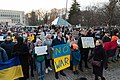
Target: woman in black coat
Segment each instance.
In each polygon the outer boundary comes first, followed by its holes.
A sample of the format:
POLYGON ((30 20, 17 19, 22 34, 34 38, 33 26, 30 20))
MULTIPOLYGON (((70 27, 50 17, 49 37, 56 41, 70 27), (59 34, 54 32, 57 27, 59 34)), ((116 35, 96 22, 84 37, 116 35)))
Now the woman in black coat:
POLYGON ((103 76, 103 68, 107 69, 107 63, 106 65, 107 60, 106 56, 107 57, 105 53, 105 51, 103 47, 103 42, 101 40, 97 40, 96 42, 96 46, 94 50, 94 55, 93 53, 89 60, 92 58, 93 58, 92 62, 93 68, 93 73, 95 76, 95 80, 99 80, 98 77, 101 77, 101 80, 105 80, 105 78, 103 76), (100 62, 100 66, 95 66, 97 65, 93 64, 93 61, 97 61, 100 62))
POLYGON ((28 56, 29 50, 26 44, 24 43, 23 42, 23 38, 21 37, 17 37, 16 40, 17 40, 15 46, 14 44, 13 50, 14 56, 18 56, 20 60, 22 67, 22 69, 24 77, 19 79, 20 80, 27 80, 27 78, 29 74, 27 74, 29 70, 28 69, 28 56))

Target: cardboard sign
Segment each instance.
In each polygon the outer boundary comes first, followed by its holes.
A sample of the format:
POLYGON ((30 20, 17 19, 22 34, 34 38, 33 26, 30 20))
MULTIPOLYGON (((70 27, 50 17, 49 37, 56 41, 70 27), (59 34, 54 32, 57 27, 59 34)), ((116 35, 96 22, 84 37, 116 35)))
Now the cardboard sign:
POLYGON ((70 45, 68 44, 61 44, 63 45, 58 45, 53 47, 54 49, 53 53, 54 63, 55 71, 57 72, 64 69, 69 67, 70 65, 70 45))
POLYGON ((93 37, 81 37, 82 43, 83 48, 94 48, 95 46, 93 37))
POLYGON ((47 54, 46 49, 47 51, 47 46, 41 46, 39 47, 35 47, 35 54, 40 55, 42 55, 47 54))

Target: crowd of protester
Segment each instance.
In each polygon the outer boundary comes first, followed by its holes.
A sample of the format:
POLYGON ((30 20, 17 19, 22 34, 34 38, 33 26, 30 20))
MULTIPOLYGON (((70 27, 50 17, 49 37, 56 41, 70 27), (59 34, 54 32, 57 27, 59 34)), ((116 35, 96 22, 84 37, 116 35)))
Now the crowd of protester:
MULTIPOLYGON (((35 77, 34 72, 36 69, 37 73, 37 79, 40 80, 45 80, 45 73, 48 74, 50 73, 48 72, 54 70, 53 64, 54 62, 52 56, 52 52, 55 50, 51 47, 58 45, 68 43, 70 43, 71 52, 70 55, 70 69, 73 70, 73 74, 78 75, 79 75, 79 70, 84 73, 84 69, 82 68, 89 69, 93 69, 93 73, 95 76, 95 80, 99 80, 98 76, 99 77, 101 77, 101 80, 105 80, 105 77, 103 77, 103 68, 107 69, 109 66, 106 64, 109 63, 118 61, 119 55, 119 46, 114 48, 110 50, 105 50, 104 47, 104 43, 109 42, 115 41, 116 42, 119 38, 120 37, 119 30, 115 28, 115 29, 110 30, 90 28, 89 29, 83 28, 76 28, 62 27, 51 29, 53 28, 44 29, 43 27, 33 28, 29 28, 13 27, 15 28, 6 29, 0 28, 0 36, 4 36, 5 41, 1 41, 0 48, 0 61, 2 61, 4 62, 18 55, 21 63, 24 76, 24 77, 18 79, 21 80, 27 80, 27 77, 28 79, 30 75, 28 74, 30 73, 32 77, 35 77), (95 47, 94 49, 90 48, 83 48, 82 46, 82 42, 81 37, 94 37, 95 47), (37 56, 35 52, 35 47, 38 46, 47 46, 47 53, 49 54, 37 56), (92 67, 89 65, 87 64, 92 60, 101 62, 101 64, 100 66, 92 65, 92 67), (29 68, 31 68, 30 71, 29 73, 29 68), (84 61, 84 65, 83 63, 84 61)), ((57 72, 55 72, 55 78, 58 79, 59 79, 59 75, 58 73, 60 72, 60 75, 65 76, 66 76, 66 74, 63 69, 62 71, 57 72)), ((79 80, 87 80, 82 78, 79 80)))

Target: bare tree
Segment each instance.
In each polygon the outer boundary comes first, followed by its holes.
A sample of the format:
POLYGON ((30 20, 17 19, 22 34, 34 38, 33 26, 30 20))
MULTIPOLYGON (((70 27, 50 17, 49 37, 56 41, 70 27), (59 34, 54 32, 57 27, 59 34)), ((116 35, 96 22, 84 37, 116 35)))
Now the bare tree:
POLYGON ((109 27, 110 28, 112 24, 112 21, 115 15, 116 3, 117 5, 118 0, 109 0, 109 4, 105 6, 106 8, 107 13, 106 16, 108 17, 108 21, 109 27))

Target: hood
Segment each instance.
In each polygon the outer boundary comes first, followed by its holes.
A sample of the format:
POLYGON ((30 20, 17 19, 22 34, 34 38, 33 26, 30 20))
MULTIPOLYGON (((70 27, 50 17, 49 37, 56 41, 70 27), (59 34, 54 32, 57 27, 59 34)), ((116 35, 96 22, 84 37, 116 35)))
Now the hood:
POLYGON ((18 37, 16 38, 18 43, 19 44, 23 43, 23 38, 22 37, 18 37))
POLYGON ((37 39, 35 45, 36 47, 38 43, 40 40, 41 44, 43 42, 39 39, 37 39))

